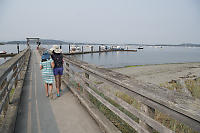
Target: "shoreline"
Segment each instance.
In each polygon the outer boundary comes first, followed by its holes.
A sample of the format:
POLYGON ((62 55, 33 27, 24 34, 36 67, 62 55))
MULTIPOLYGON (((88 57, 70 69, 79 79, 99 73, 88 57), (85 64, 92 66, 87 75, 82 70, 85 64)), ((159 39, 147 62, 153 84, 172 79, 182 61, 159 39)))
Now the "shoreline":
POLYGON ((131 78, 142 81, 143 82, 152 83, 158 85, 162 84, 163 83, 169 82, 173 80, 177 80, 185 78, 185 79, 189 79, 192 77, 199 77, 200 75, 200 62, 189 62, 187 63, 173 63, 159 64, 155 64, 139 65, 127 67, 113 68, 111 70, 124 74, 131 77, 131 78))
POLYGON ((162 65, 175 64, 185 64, 196 63, 200 63, 200 62, 181 62, 183 63, 179 62, 181 63, 171 63, 157 64, 151 64, 137 65, 131 65, 120 67, 115 67, 109 68, 107 69, 111 69, 111 70, 124 68, 135 67, 147 66, 158 65, 162 65))

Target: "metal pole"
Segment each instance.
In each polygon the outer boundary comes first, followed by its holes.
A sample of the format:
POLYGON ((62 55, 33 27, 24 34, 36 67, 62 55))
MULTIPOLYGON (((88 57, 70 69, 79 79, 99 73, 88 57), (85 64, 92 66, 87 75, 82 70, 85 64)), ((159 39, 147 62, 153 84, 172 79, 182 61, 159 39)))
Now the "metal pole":
POLYGON ((82 45, 82 54, 84 52, 83 47, 82 45))
POLYGON ((70 43, 69 45, 69 54, 70 52, 70 43))

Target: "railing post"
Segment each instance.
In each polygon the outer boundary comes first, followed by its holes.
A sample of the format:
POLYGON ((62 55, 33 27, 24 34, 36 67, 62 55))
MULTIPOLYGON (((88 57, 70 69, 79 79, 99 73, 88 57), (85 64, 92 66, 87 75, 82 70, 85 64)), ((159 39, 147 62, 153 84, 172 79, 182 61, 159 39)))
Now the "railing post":
MULTIPOLYGON (((89 74, 87 73, 85 73, 85 78, 89 80, 89 74)), ((85 85, 89 87, 89 85, 86 81, 85 84, 85 85)), ((83 94, 85 92, 83 88, 83 94)))
POLYGON ((66 63, 66 67, 67 65, 66 70, 67 74, 66 74, 68 82, 69 80, 69 65, 70 64, 66 63))
POLYGON ((5 102, 2 112, 3 117, 5 118, 8 107, 9 103, 9 95, 8 95, 5 100, 5 102))
POLYGON ((13 73, 13 78, 15 77, 14 86, 16 88, 17 85, 18 76, 16 76, 17 75, 17 72, 18 70, 17 69, 18 69, 18 67, 20 67, 20 65, 19 64, 18 65, 16 64, 14 67, 13 70, 14 73, 13 73), (16 76, 16 77, 15 76, 16 76))
MULTIPOLYGON (((85 73, 85 76, 88 80, 89 78, 89 74, 87 73, 85 73)), ((85 84, 88 86, 90 85, 86 82, 85 84)))
MULTIPOLYGON (((141 103, 141 108, 140 108, 142 112, 143 112, 148 116, 152 118, 154 118, 155 114, 155 109, 152 108, 146 105, 141 103)), ((150 132, 153 132, 153 128, 149 126, 149 125, 144 122, 140 120, 139 119, 139 123, 142 127, 150 132)))
MULTIPOLYGON (((7 82, 7 78, 5 78, 0 86, 0 90, 4 93, 2 95, 4 96, 6 92, 6 91, 1 90, 5 87, 6 84, 7 86, 8 80, 7 82)), ((3 97, 0 97, 0 99, 1 101, 3 97)))

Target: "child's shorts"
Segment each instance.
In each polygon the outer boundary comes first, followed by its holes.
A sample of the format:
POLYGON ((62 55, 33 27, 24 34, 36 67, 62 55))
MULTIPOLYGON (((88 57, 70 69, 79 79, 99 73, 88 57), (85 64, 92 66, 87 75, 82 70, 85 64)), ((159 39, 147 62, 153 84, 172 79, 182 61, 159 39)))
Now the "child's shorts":
POLYGON ((54 68, 53 71, 54 75, 63 75, 63 67, 59 68, 54 68))

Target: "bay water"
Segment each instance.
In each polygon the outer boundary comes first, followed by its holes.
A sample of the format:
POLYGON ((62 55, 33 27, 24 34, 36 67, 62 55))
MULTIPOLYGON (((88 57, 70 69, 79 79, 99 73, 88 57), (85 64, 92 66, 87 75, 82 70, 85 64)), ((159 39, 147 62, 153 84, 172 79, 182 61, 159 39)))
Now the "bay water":
MULTIPOLYGON (((164 47, 156 47, 144 46, 144 49, 139 49, 138 50, 136 46, 132 46, 128 45, 130 46, 121 46, 124 48, 132 49, 137 49, 137 52, 125 52, 127 51, 110 52, 96 53, 77 55, 73 55, 78 59, 87 62, 91 64, 94 64, 98 66, 102 66, 108 68, 113 68, 129 66, 138 65, 156 64, 177 63, 196 62, 200 62, 200 47, 176 47, 172 46, 164 47)), ((17 53, 17 45, 0 45, 0 51, 4 50, 5 51, 9 53, 17 53)), ((69 45, 62 45, 62 50, 65 54, 69 52, 69 45)), ((51 45, 40 45, 45 48, 49 49, 53 46, 51 45)), ((89 51, 92 49, 83 45, 84 51, 89 51)), ((0 65, 8 59, 0 58, 0 65)), ((23 50, 27 46, 25 45, 20 45, 20 50, 23 50)), ((98 50, 99 46, 98 45, 94 45, 94 50, 98 50)), ((36 45, 31 45, 32 49, 36 49, 36 45)), ((82 45, 79 45, 80 48, 82 48, 82 45)))

